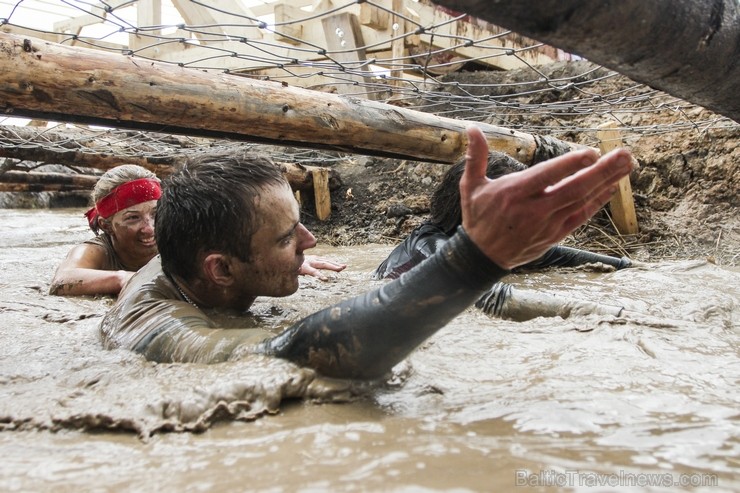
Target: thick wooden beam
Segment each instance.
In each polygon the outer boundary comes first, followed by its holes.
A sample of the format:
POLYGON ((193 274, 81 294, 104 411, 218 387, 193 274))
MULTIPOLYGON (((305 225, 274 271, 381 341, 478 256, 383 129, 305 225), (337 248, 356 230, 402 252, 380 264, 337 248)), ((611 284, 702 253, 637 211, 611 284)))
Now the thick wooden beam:
POLYGON ((738 55, 740 44, 740 11, 737 0, 612 0, 606 1, 570 0, 434 0, 439 4, 473 15, 581 56, 619 72, 632 79, 704 107, 740 122, 740 59, 738 55))
MULTIPOLYGON (((40 130, 24 127, 0 126, 0 157, 10 158, 46 164, 58 164, 76 168, 90 168, 106 170, 122 164, 136 164, 150 170, 160 177, 166 177, 185 162, 187 158, 195 153, 173 147, 172 151, 156 157, 132 155, 131 148, 118 148, 114 145, 105 145, 101 141, 97 147, 102 150, 96 151, 89 134, 79 135, 72 131, 59 131, 55 129, 40 130), (87 142, 92 147, 85 147, 78 142, 87 142), (24 145, 17 145, 22 141, 24 145)), ((288 162, 277 162, 293 190, 310 190, 314 188, 313 171, 319 169, 327 169, 327 188, 333 190, 340 188, 342 183, 338 172, 333 169, 304 165, 288 162)), ((23 181, 24 177, 12 179, 5 177, 14 176, 0 171, 0 182, 23 181)), ((79 175, 46 173, 49 177, 59 175, 62 183, 68 183, 69 177, 79 175)), ((15 175, 31 175, 27 172, 16 172, 15 175)), ((129 141, 121 136, 120 141, 129 141)), ((116 140, 114 134, 111 140, 116 140)))
POLYGON ((91 190, 97 182, 99 177, 91 175, 77 174, 69 174, 53 172, 41 172, 7 171, 0 174, 0 182, 7 183, 15 183, 38 184, 44 185, 47 184, 62 184, 74 186, 78 189, 86 189, 91 190))
MULTIPOLYGON (((142 130, 337 150, 345 152, 446 163, 452 163, 462 156, 467 144, 465 129, 469 122, 442 117, 358 98, 344 97, 221 73, 213 73, 123 56, 64 46, 35 39, 0 33, 0 113, 14 116, 142 130)), ((579 147, 559 140, 477 122, 492 148, 509 154, 526 164, 532 164, 579 147)))

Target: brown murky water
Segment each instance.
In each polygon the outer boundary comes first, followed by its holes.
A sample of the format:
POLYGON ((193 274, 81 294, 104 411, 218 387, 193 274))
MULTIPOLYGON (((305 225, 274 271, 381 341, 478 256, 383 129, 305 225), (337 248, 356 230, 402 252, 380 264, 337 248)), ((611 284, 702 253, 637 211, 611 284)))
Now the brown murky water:
MULTIPOLYGON (((79 210, 47 211, 0 210, 0 480, 0 491, 179 491, 536 491, 555 489, 582 491, 740 491, 740 273, 701 262, 674 262, 610 273, 570 269, 508 278, 517 287, 586 301, 622 305, 632 313, 625 317, 583 314, 518 322, 491 319, 472 308, 438 333, 395 370, 388 383, 366 389, 343 382, 326 381, 283 361, 260 358, 219 365, 155 365, 125 351, 102 351, 95 328, 111 300, 49 297, 46 293, 53 269, 71 246, 89 235, 79 210), (338 404, 353 392, 361 396, 338 404)), ((290 298, 262 300, 255 307, 253 321, 275 330, 327 304, 376 285, 368 275, 391 247, 368 246, 359 248, 321 249, 318 253, 344 260, 351 266, 329 283, 304 278, 300 292, 290 298)))

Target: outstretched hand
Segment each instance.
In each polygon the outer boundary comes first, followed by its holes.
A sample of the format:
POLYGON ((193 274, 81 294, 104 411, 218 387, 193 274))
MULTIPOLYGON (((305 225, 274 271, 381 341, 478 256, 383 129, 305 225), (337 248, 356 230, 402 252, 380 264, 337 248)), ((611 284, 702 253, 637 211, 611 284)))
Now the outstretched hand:
POLYGON ((333 271, 335 272, 339 272, 346 268, 346 264, 338 263, 328 259, 312 256, 305 256, 304 261, 299 271, 299 275, 307 275, 319 278, 320 280, 325 281, 329 279, 320 269, 333 271))
POLYGON ((494 180, 487 178, 488 144, 480 128, 472 126, 467 129, 469 141, 466 157, 466 166, 460 185, 463 226, 470 238, 490 259, 503 268, 510 269, 534 260, 543 255, 547 249, 584 223, 606 204, 616 190, 617 182, 632 170, 632 157, 626 149, 617 149, 600 158, 597 152, 590 149, 574 151, 539 164, 523 171, 505 175, 494 180))

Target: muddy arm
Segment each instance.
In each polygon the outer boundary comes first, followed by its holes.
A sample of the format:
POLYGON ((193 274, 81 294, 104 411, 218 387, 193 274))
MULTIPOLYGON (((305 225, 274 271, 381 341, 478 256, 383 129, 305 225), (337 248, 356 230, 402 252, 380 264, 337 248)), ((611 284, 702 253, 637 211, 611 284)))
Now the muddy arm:
POLYGON ((616 268, 617 270, 631 266, 631 261, 625 257, 618 258, 569 247, 561 246, 554 246, 547 251, 543 256, 534 261, 517 268, 517 270, 526 270, 539 269, 547 267, 572 267, 590 263, 602 263, 616 268))
POLYGON ((456 234, 433 256, 401 277, 373 291, 342 302, 309 316, 277 336, 261 343, 259 351, 290 360, 300 365, 314 368, 326 376, 367 379, 381 377, 424 341, 470 305, 498 280, 509 273, 489 260, 472 242, 461 227, 456 234))

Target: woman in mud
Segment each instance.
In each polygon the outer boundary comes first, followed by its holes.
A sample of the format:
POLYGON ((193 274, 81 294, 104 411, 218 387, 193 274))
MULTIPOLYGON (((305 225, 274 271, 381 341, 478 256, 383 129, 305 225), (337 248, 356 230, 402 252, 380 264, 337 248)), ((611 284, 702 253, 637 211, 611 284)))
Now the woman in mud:
MULTIPOLYGON (((445 174, 433 193, 430 202, 430 219, 415 228, 403 242, 393 249, 389 255, 376 269, 373 274, 373 279, 394 279, 435 253, 455 232, 462 221, 459 184, 465 167, 465 159, 454 164, 445 174)), ((631 267, 631 261, 625 257, 619 258, 598 254, 583 250, 558 245, 551 248, 541 257, 517 268, 514 272, 540 269, 548 267, 571 267, 591 263, 601 263, 619 269, 631 267)), ((525 165, 506 154, 494 151, 489 152, 486 176, 492 180, 504 175, 527 169, 525 165)))
POLYGON ((273 164, 257 157, 214 158, 184 167, 168 179, 159 207, 156 234, 160 253, 131 279, 100 324, 100 335, 105 348, 128 348, 154 361, 213 363, 236 359, 247 353, 260 353, 286 359, 334 378, 378 378, 471 304, 513 268, 541 257, 550 247, 588 219, 612 197, 618 181, 632 170, 632 157, 624 148, 600 157, 592 150, 575 151, 515 174, 491 181, 485 175, 488 146, 480 129, 468 128, 467 164, 461 182, 462 225, 437 253, 407 274, 372 291, 346 300, 308 316, 276 335, 256 329, 219 327, 208 314, 214 309, 241 312, 248 310, 258 296, 284 297, 296 292, 305 252, 317 243, 300 221, 299 207, 286 180, 273 164))
POLYGON ((158 253, 154 235, 154 224, 157 202, 161 195, 160 181, 155 174, 138 165, 122 165, 109 170, 101 176, 90 196, 94 206, 85 213, 91 230, 95 233, 94 237, 72 248, 57 269, 51 281, 50 294, 63 296, 86 295, 117 295, 134 273, 158 253))

